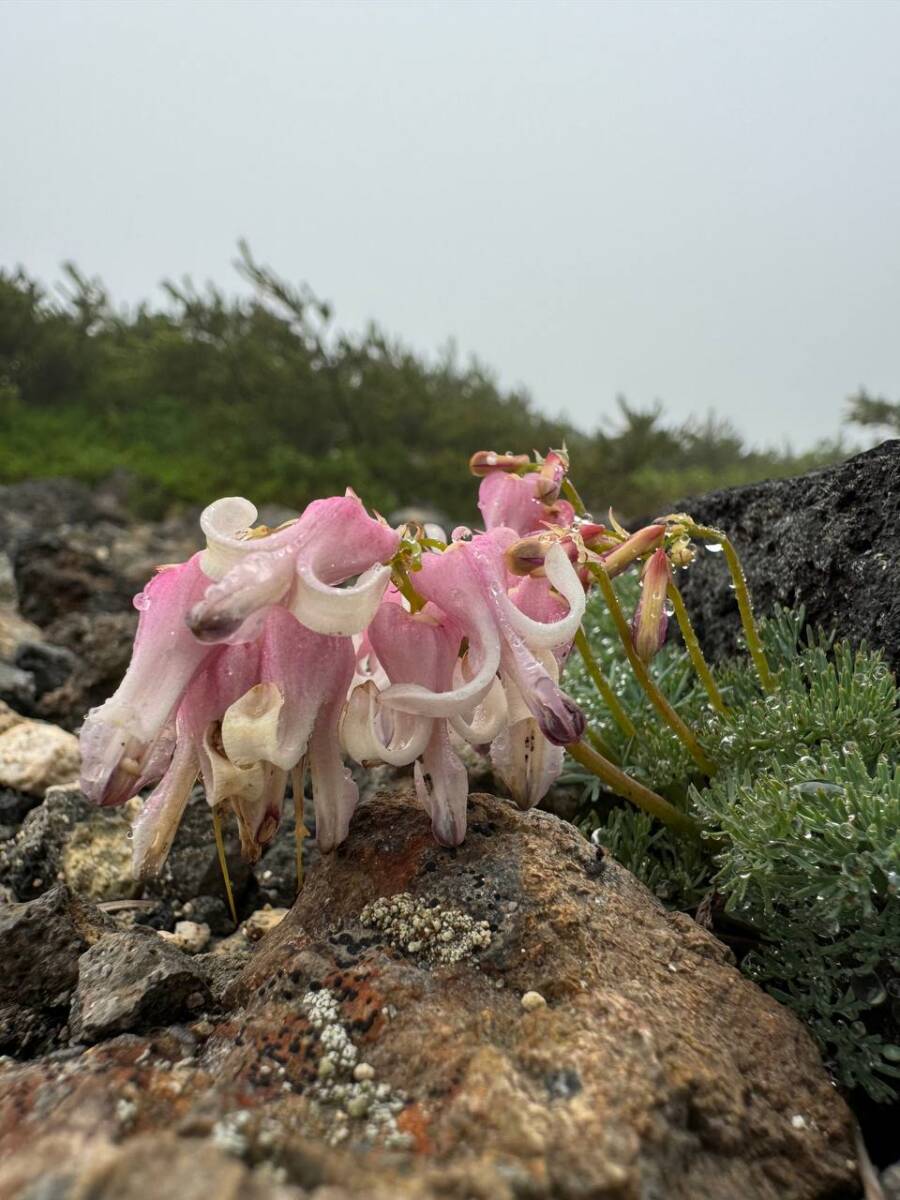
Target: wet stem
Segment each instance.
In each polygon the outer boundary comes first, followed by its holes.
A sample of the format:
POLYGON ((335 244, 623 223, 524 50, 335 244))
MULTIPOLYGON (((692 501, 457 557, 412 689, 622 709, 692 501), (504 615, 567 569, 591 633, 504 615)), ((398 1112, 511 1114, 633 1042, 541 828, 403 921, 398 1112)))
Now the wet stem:
POLYGON ((627 737, 632 738, 636 736, 636 728, 603 673, 593 654, 583 628, 579 627, 575 637, 575 644, 583 660, 587 671, 613 718, 627 737))
POLYGON ((727 715, 728 710, 703 653, 682 596, 674 582, 669 582, 668 595, 672 603, 681 634, 693 666, 708 694, 712 707, 722 715, 727 715))
POLYGON ((631 666, 637 679, 651 703, 663 719, 683 743, 701 770, 709 777, 715 774, 717 767, 707 756, 694 733, 678 714, 653 680, 634 647, 630 629, 609 576, 601 564, 591 562, 587 565, 597 583, 609 610, 631 666))
POLYGON ((584 768, 596 776, 613 792, 679 832, 699 836, 700 829, 690 816, 676 808, 661 796, 636 781, 594 749, 579 741, 566 747, 569 755, 584 768))
POLYGON ((692 525, 687 528, 691 536, 713 543, 721 545, 731 574, 744 633, 749 651, 764 691, 771 692, 776 689, 776 681, 767 660, 754 618, 749 590, 740 560, 732 543, 723 531, 710 527, 692 525))

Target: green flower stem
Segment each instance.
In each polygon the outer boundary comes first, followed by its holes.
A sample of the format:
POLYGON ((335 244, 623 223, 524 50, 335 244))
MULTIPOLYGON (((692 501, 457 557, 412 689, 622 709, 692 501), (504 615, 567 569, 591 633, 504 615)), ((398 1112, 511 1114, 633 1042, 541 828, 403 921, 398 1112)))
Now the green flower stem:
POLYGON ((583 628, 579 627, 574 640, 584 662, 585 667, 613 718, 627 737, 632 738, 636 736, 636 729, 602 671, 593 654, 583 628))
POLYGON ((216 847, 229 909, 234 923, 238 925, 238 920, 228 867, 218 807, 212 806, 212 817, 216 847))
POLYGON ((753 613, 750 595, 743 569, 734 546, 724 532, 715 528, 695 525, 690 525, 687 530, 692 536, 721 545, 731 574, 747 645, 761 682, 764 692, 775 691, 776 681, 766 658, 753 613))
POLYGON ((582 742, 567 745, 567 751, 574 760, 601 780, 612 791, 676 830, 699 837, 700 830, 693 819, 676 808, 665 799, 630 777, 596 751, 582 742))
POLYGON ((601 564, 589 562, 588 566, 597 583, 612 616, 627 656, 634 672, 646 695, 661 716, 684 744, 699 767, 709 777, 716 772, 716 765, 707 757, 694 733, 678 714, 650 676, 646 666, 635 651, 630 629, 609 576, 601 564))
POLYGON ((673 605, 680 630, 693 666, 704 686, 714 709, 725 716, 728 711, 710 668, 704 656, 682 596, 674 581, 668 584, 668 595, 673 605))
POLYGON ((562 492, 572 505, 577 516, 584 517, 587 515, 587 509, 580 495, 571 480, 567 476, 563 479, 562 488, 562 492))
POLYGON ((424 608, 426 601, 414 588, 405 565, 396 558, 392 563, 392 581, 410 605, 411 612, 415 613, 424 608))

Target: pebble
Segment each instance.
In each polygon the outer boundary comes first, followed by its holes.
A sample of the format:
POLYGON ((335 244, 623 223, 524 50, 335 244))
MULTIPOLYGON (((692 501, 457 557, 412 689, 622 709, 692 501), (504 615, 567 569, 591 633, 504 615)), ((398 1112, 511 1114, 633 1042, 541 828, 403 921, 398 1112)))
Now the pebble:
POLYGON ((547 1006, 547 1001, 539 992, 531 990, 523 994, 520 1001, 522 1008, 526 1011, 533 1011, 547 1006))

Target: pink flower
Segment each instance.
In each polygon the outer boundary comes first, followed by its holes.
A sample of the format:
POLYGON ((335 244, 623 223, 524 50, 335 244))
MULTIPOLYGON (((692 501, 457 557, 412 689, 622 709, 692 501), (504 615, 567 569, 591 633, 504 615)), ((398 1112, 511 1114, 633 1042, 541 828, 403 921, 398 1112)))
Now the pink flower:
POLYGON ((552 524, 569 527, 574 519, 574 510, 569 502, 558 498, 567 467, 566 459, 552 450, 538 469, 521 475, 513 473, 511 464, 517 460, 510 456, 497 456, 498 461, 493 470, 488 465, 476 472, 483 476, 479 489, 478 505, 488 531, 502 527, 509 528, 522 535, 540 531, 552 524))
POLYGON ((254 854, 276 828, 286 774, 309 751, 320 845, 330 849, 344 837, 357 794, 341 764, 336 742, 340 713, 353 672, 354 653, 348 636, 365 629, 389 581, 390 567, 383 563, 395 553, 400 535, 366 513, 359 499, 351 495, 312 503, 296 522, 262 537, 250 528, 257 511, 246 499, 230 498, 213 503, 201 517, 208 549, 185 564, 163 570, 135 601, 141 613, 132 661, 117 694, 89 714, 82 732, 82 789, 98 804, 118 804, 160 779, 141 824, 152 860, 159 863, 160 848, 167 849, 197 772, 202 772, 212 805, 229 800, 237 813, 247 854, 254 854), (221 721, 222 754, 212 728, 221 721), (336 586, 358 575, 355 584, 336 586))
POLYGON ((288 773, 294 772, 294 795, 301 812, 306 758, 309 763, 316 814, 316 836, 322 850, 330 850, 345 837, 359 794, 341 761, 337 740, 340 716, 353 671, 354 655, 350 639, 312 633, 282 607, 271 606, 255 641, 216 646, 187 689, 175 716, 175 749, 166 772, 142 808, 134 827, 135 870, 140 878, 159 869, 166 856, 198 773, 202 777, 209 806, 230 805, 237 817, 244 856, 253 862, 274 836, 280 822, 288 773))
POLYGON ((550 623, 530 618, 509 599, 504 552, 516 537, 510 529, 502 529, 454 543, 442 554, 426 554, 414 580, 416 589, 449 619, 468 641, 471 676, 451 688, 434 688, 415 683, 392 684, 382 695, 382 704, 401 712, 450 718, 470 712, 486 697, 497 673, 515 683, 545 736, 556 745, 565 745, 578 739, 583 731, 584 717, 580 710, 560 689, 533 651, 571 643, 585 609, 585 593, 564 549, 558 544, 550 547, 545 557, 546 577, 570 607, 565 617, 550 623))

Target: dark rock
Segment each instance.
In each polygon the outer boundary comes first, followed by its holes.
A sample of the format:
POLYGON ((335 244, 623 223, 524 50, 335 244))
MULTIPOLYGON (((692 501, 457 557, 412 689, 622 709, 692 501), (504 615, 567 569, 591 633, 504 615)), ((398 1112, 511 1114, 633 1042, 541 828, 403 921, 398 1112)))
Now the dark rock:
POLYGON ((0 487, 0 549, 13 550, 20 539, 29 536, 34 530, 55 529, 66 526, 93 523, 102 515, 89 488, 83 484, 65 478, 28 481, 0 487))
POLYGON ((190 957, 163 940, 154 931, 136 930, 107 933, 81 956, 78 965, 78 981, 72 1003, 70 1027, 74 1040, 93 1042, 114 1034, 167 1023, 197 1013, 209 1000, 207 984, 190 957))
POLYGON ((218 936, 232 933, 234 929, 234 922, 228 909, 227 903, 221 896, 213 895, 200 895, 189 900, 187 904, 182 907, 182 913, 185 918, 208 925, 212 934, 218 936))
POLYGON ((67 649, 75 658, 75 669, 56 688, 41 695, 38 708, 41 714, 72 730, 79 728, 88 710, 100 704, 114 692, 121 680, 130 660, 138 614, 132 609, 126 612, 106 613, 71 612, 57 619, 46 629, 48 640, 67 649))
POLYGON ((46 1045, 66 1022, 68 1005, 78 976, 79 956, 112 925, 98 911, 73 895, 66 887, 59 885, 37 899, 24 903, 12 903, 0 906, 0 960, 4 965, 0 978, 0 1052, 16 1055, 31 1052, 38 1046, 46 1045))
POLYGON ((111 569, 107 562, 95 552, 77 546, 71 537, 58 533, 43 532, 23 539, 15 550, 14 565, 22 615, 42 628, 71 611, 116 612, 127 608, 131 600, 130 591, 111 569))
POLYGON ((77 668, 78 660, 72 652, 64 647, 48 643, 24 642, 18 646, 15 657, 15 666, 31 675, 34 682, 34 690, 38 698, 62 685, 77 668))
MULTIPOLYGON (((757 611, 770 613, 776 604, 805 606, 808 624, 835 631, 843 638, 883 649, 891 668, 900 670, 900 591, 896 568, 900 557, 900 440, 892 440, 835 466, 795 477, 710 493, 698 499, 679 502, 677 509, 689 512, 700 523, 723 528, 734 543, 744 565, 757 611)), ((740 628, 733 590, 722 555, 701 551, 697 562, 678 579, 705 649, 717 659, 735 652, 740 628)))
POLYGON ((29 812, 41 802, 39 798, 14 789, 0 788, 0 825, 18 826, 29 812))
POLYGON ((0 700, 8 704, 17 712, 33 716, 36 697, 36 689, 34 677, 28 672, 0 660, 0 700))

